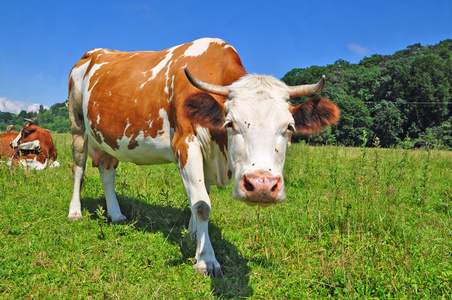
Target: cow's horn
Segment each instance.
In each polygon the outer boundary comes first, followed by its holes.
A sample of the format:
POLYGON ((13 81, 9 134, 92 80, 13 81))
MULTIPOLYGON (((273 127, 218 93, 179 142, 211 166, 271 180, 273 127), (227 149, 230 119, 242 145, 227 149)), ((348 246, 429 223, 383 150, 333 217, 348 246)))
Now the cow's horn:
POLYGON ((290 97, 306 96, 309 95, 321 92, 324 88, 326 79, 324 74, 317 84, 305 85, 293 86, 289 87, 289 91, 290 97))
POLYGON ((29 126, 34 125, 34 124, 33 120, 25 118, 22 119, 27 122, 28 122, 27 126, 29 126))
POLYGON ((195 77, 189 72, 187 68, 185 68, 185 73, 191 84, 196 87, 204 91, 215 94, 228 97, 229 93, 229 89, 225 86, 217 85, 206 83, 200 80, 195 77))

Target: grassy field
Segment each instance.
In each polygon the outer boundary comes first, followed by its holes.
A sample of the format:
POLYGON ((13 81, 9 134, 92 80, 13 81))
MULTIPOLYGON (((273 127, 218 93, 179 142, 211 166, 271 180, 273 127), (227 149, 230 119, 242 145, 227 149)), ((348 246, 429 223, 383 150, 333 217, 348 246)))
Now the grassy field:
POLYGON ((117 174, 117 192, 121 207, 130 222, 126 224, 110 224, 105 217, 105 201, 98 171, 88 166, 82 193, 83 221, 73 222, 66 220, 72 190, 70 135, 58 134, 54 136, 61 167, 41 171, 11 170, 0 164, 0 299, 202 299, 225 298, 278 299, 313 299, 336 298, 359 299, 452 299, 452 152, 439 151, 367 148, 315 147, 293 144, 286 161, 285 176, 288 199, 285 203, 265 209, 247 206, 231 198, 231 188, 212 187, 212 212, 210 222, 210 232, 213 245, 225 276, 222 280, 203 277, 192 270, 195 245, 188 237, 187 227, 190 214, 186 197, 176 165, 142 166, 120 163, 117 174))

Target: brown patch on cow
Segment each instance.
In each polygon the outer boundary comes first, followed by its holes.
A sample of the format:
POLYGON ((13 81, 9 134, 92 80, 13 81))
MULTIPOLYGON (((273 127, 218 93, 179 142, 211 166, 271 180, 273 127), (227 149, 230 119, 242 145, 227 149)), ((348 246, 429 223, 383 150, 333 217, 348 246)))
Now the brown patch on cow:
POLYGON ((194 205, 192 209, 195 211, 198 218, 203 221, 208 221, 210 215, 210 211, 211 211, 210 207, 207 203, 203 201, 200 201, 194 205))
POLYGON ((193 132, 192 134, 184 135, 181 137, 177 136, 178 134, 175 135, 173 141, 172 147, 174 152, 175 158, 179 163, 180 168, 183 169, 187 162, 188 158, 188 152, 189 144, 193 142, 195 138, 195 134, 193 132))
POLYGON ((135 148, 139 145, 137 141, 132 139, 129 143, 128 145, 128 149, 131 150, 135 148))
POLYGON ((228 140, 227 133, 225 129, 221 128, 222 129, 209 129, 210 134, 211 136, 211 140, 215 142, 218 146, 224 157, 227 158, 227 152, 228 140))
POLYGON ((201 93, 190 96, 184 102, 183 109, 186 117, 194 124, 198 124, 204 127, 215 129, 221 128, 224 122, 224 109, 223 105, 219 104, 210 94, 204 93, 201 93))
POLYGON ((11 142, 18 136, 18 133, 4 133, 0 135, 0 143, 1 155, 0 157, 12 157, 17 151, 12 149, 10 146, 11 142))
POLYGON ((340 114, 339 110, 335 104, 326 99, 318 97, 314 97, 307 100, 299 105, 295 107, 291 107, 294 120, 295 120, 295 125, 297 132, 308 134, 319 132, 327 126, 333 124, 338 121, 340 114))

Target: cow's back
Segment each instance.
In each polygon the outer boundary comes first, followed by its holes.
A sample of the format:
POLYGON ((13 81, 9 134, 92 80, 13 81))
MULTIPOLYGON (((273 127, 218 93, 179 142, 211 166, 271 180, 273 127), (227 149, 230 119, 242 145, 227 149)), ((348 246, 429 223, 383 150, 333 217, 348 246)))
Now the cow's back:
MULTIPOLYGON (((244 75, 245 71, 235 50, 225 42, 215 39, 202 39, 194 42, 178 46, 160 52, 122 52, 103 49, 92 50, 86 53, 74 67, 71 73, 70 84, 70 105, 78 107, 79 114, 83 114, 83 120, 86 132, 90 141, 90 154, 97 151, 109 154, 123 161, 130 161, 141 164, 175 162, 172 145, 175 136, 180 139, 193 131, 193 124, 184 117, 182 102, 189 96, 199 92, 188 81, 183 71, 186 67, 204 81, 221 85, 228 85, 244 75)), ((78 126, 75 114, 71 118, 73 128, 78 126)), ((214 96, 221 102, 220 96, 214 96)))
POLYGON ((4 133, 0 135, 0 141, 1 155, 0 157, 11 157, 11 156, 16 150, 11 149, 10 145, 13 140, 17 137, 18 133, 4 133))

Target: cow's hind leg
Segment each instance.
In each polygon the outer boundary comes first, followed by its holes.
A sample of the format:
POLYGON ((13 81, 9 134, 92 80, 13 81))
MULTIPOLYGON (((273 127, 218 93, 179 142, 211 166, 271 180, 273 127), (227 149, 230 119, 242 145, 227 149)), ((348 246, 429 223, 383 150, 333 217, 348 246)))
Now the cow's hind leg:
POLYGON ((98 167, 103 187, 106 199, 108 215, 109 215, 114 223, 119 222, 125 222, 126 218, 121 212, 116 196, 115 191, 115 182, 116 168, 112 167, 109 167, 109 160, 107 163, 105 159, 101 160, 98 167))
POLYGON ((77 220, 82 219, 80 197, 80 191, 86 165, 87 155, 87 147, 88 141, 85 132, 85 126, 83 117, 81 100, 82 101, 81 93, 73 89, 70 94, 69 99, 69 115, 71 123, 72 141, 73 164, 72 169, 74 181, 74 185, 73 194, 69 209, 68 219, 73 220, 77 220))

